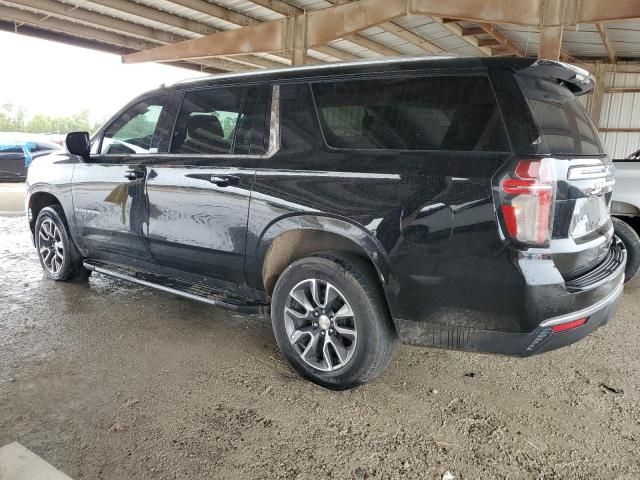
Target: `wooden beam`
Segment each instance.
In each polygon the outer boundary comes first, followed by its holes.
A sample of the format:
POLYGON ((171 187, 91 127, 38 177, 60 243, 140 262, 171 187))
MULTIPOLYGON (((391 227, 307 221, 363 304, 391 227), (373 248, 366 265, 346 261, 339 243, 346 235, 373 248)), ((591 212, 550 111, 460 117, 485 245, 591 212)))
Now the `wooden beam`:
POLYGON ((167 44, 183 40, 188 37, 182 36, 116 18, 111 17, 94 12, 83 8, 79 8, 52 0, 8 0, 5 4, 21 8, 25 8, 36 13, 43 13, 43 18, 50 16, 83 24, 92 27, 100 27, 118 33, 123 33, 128 35, 155 42, 167 44))
POLYGON ((594 23, 636 19, 640 18, 640 1, 636 0, 580 0, 576 8, 577 10, 573 24, 584 23, 594 23))
POLYGON ((436 16, 431 17, 445 28, 455 35, 459 37, 469 44, 476 48, 484 56, 492 56, 492 51, 490 47, 480 45, 480 40, 474 35, 465 35, 464 30, 458 23, 450 21, 448 22, 444 22, 444 19, 436 16))
MULTIPOLYGON (((134 2, 125 0, 74 0, 64 0, 69 4, 73 5, 77 8, 84 8, 91 9, 98 16, 105 18, 113 17, 115 19, 119 19, 135 26, 135 24, 118 16, 124 13, 146 19, 163 26, 170 26, 182 30, 191 38, 218 32, 219 30, 214 27, 178 16, 134 2), (101 13, 106 8, 107 14, 101 13)), ((270 60, 263 59, 257 56, 251 56, 249 57, 234 57, 234 61, 238 61, 244 64, 250 63, 246 60, 252 59, 251 63, 267 68, 272 67, 280 67, 287 64, 275 62, 269 64, 270 60)), ((11 0, 17 2, 23 0, 11 0)), ((167 43, 174 43, 175 41, 167 43)))
POLYGON ((232 30, 222 31, 206 36, 130 54, 123 57, 124 63, 136 63, 148 61, 167 61, 179 59, 191 59, 248 53, 263 52, 273 52, 285 50, 284 40, 286 31, 284 19, 232 30))
POLYGON ((206 35, 219 31, 216 28, 199 22, 197 22, 140 4, 136 2, 124 0, 66 0, 67 3, 83 8, 94 10, 107 8, 116 16, 120 13, 124 13, 169 26, 180 29, 188 33, 196 33, 202 35, 206 35))
MULTIPOLYGON (((14 22, 48 29, 54 31, 122 47, 133 50, 145 50, 153 47, 158 44, 149 41, 83 25, 78 23, 74 23, 54 17, 6 6, 0 4, 0 18, 14 22)), ((224 59, 213 59, 209 60, 196 62, 221 70, 230 71, 245 71, 249 68, 240 64, 224 59)))
MULTIPOLYGON (((377 27, 395 35, 429 53, 442 53, 444 49, 442 49, 428 40, 391 21, 387 21, 377 25, 377 27)), ((352 3, 356 0, 325 0, 334 5, 339 5, 348 3, 352 3)))
POLYGON ((540 44, 538 58, 558 61, 560 58, 562 47, 562 43, 564 27, 562 25, 558 26, 542 26, 540 33, 540 44))
POLYGON ((203 13, 212 17, 224 20, 237 25, 244 26, 253 25, 257 23, 261 23, 260 21, 244 14, 204 0, 170 0, 172 3, 177 4, 198 12, 203 13))
POLYGON ((367 28, 407 14, 407 5, 406 0, 361 0, 357 2, 344 4, 318 10, 307 12, 307 46, 321 45, 367 28))
POLYGON ((611 94, 626 93, 640 93, 640 87, 610 87, 605 89, 605 93, 611 94))
POLYGON ((601 23, 596 23, 596 27, 606 51, 609 59, 612 63, 616 61, 616 57, 615 50, 608 36, 605 26, 601 23))
MULTIPOLYGON (((383 55, 388 55, 395 56, 400 55, 400 52, 384 45, 358 33, 354 33, 345 36, 344 39, 361 47, 374 51, 383 55)), ((255 3, 282 15, 291 16, 304 14, 305 10, 289 4, 281 0, 251 0, 255 3)), ((361 58, 337 48, 327 45, 317 45, 312 49, 322 53, 346 60, 353 60, 361 58)), ((349 3, 350 0, 334 0, 329 2, 338 5, 349 3)))
POLYGON ((505 23, 521 25, 539 25, 541 16, 543 0, 519 0, 515 1, 495 0, 457 0, 453 1, 431 0, 411 0, 411 12, 413 13, 439 17, 444 24, 453 21, 467 20, 475 22, 496 23, 505 23))
POLYGON ((355 32, 406 14, 406 0, 362 0, 358 2, 335 6, 273 21, 261 23, 233 30, 219 32, 206 36, 127 55, 123 59, 125 63, 134 63, 148 61, 162 61, 182 59, 189 59, 245 53, 274 52, 290 49, 297 55, 300 50, 324 44, 339 38, 347 38, 355 32), (304 47, 299 46, 300 29, 304 29, 304 47))
POLYGON ((401 38, 406 41, 430 53, 442 53, 444 50, 428 40, 393 22, 385 22, 378 25, 378 27, 401 38))
POLYGON ((589 114, 593 123, 597 127, 599 127, 605 89, 606 79, 606 66, 601 63, 596 64, 595 79, 596 82, 592 97, 590 100, 589 109, 589 114))
MULTIPOLYGON (((118 33, 133 36, 161 44, 169 44, 186 40, 193 37, 186 37, 105 15, 81 8, 75 7, 51 0, 7 0, 7 4, 26 8, 37 13, 41 13, 45 16, 50 16, 83 24, 92 27, 97 26, 118 33)), ((254 67, 272 68, 283 65, 272 61, 255 56, 242 55, 227 60, 254 67)), ((197 37, 200 34, 191 34, 197 37)))
POLYGON ((527 26, 536 26, 545 25, 549 26, 572 25, 583 23, 593 23, 640 18, 640 0, 519 0, 515 1, 499 0, 459 0, 453 1, 431 0, 411 0, 411 13, 422 14, 443 18, 447 21, 451 19, 498 24, 513 24, 527 26))
POLYGON ((479 23, 479 28, 489 35, 498 42, 502 49, 506 49, 516 56, 524 57, 525 55, 524 51, 519 47, 503 33, 498 30, 495 25, 490 24, 486 23, 479 23))
POLYGON ((640 128, 600 128, 599 131, 603 133, 613 132, 626 133, 640 133, 640 128))
POLYGON ((493 47, 501 45, 499 41, 494 38, 490 38, 486 39, 478 39, 478 45, 482 47, 484 46, 488 46, 493 47))
POLYGON ((465 36, 474 36, 486 33, 484 29, 480 27, 474 26, 476 27, 463 27, 462 30, 462 35, 465 36))

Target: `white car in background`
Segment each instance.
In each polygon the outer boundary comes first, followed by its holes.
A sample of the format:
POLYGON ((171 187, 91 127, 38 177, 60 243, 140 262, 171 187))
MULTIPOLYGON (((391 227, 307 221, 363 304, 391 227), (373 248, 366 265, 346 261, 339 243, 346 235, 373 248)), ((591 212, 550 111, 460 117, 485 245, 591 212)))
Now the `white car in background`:
POLYGON ((611 213, 616 235, 622 240, 627 250, 627 264, 625 272, 625 281, 630 281, 640 268, 640 213, 640 151, 639 149, 624 159, 614 160, 616 180, 611 207, 611 213))

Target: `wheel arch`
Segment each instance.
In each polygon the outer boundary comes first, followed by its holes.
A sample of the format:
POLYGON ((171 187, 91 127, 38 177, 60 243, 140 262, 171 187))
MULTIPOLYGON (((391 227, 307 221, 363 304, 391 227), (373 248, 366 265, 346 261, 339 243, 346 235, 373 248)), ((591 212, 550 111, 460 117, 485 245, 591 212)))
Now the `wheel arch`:
POLYGON ((260 279, 266 293, 270 296, 277 280, 286 267, 296 260, 319 252, 344 252, 360 257, 373 267, 388 300, 387 291, 390 284, 391 271, 385 251, 376 238, 362 226, 338 218, 313 215, 297 215, 283 219, 270 225, 261 236, 257 244, 256 253, 257 262, 260 269, 260 279))
POLYGON ((640 208, 634 204, 623 201, 617 200, 613 200, 611 206, 611 215, 623 217, 635 217, 640 216, 640 208))
POLYGON ((30 194, 27 201, 27 208, 29 223, 32 235, 34 234, 36 221, 39 214, 42 209, 48 206, 59 206, 64 214, 64 209, 60 200, 56 195, 48 191, 37 191, 30 194))

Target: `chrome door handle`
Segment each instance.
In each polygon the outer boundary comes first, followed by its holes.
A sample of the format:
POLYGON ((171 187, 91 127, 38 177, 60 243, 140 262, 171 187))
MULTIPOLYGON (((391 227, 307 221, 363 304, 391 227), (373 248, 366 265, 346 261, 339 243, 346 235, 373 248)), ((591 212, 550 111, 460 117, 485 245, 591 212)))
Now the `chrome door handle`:
POLYGON ((235 176, 228 175, 218 176, 213 174, 210 178, 210 182, 218 186, 223 187, 231 186, 236 185, 240 182, 240 178, 235 176))
POLYGON ((128 170, 127 172, 126 170, 124 177, 130 180, 135 180, 144 177, 144 172, 139 170, 128 170))

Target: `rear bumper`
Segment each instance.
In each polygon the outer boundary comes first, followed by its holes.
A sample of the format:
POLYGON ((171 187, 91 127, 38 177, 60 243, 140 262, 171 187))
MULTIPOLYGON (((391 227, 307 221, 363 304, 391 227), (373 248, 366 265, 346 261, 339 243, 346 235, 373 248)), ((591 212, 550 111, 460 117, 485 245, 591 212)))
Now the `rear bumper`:
POLYGON ((540 321, 531 332, 511 332, 495 330, 487 330, 459 325, 454 322, 448 324, 412 321, 394 318, 400 340, 404 343, 413 345, 502 354, 517 356, 528 356, 552 350, 578 341, 609 321, 615 314, 624 286, 624 271, 627 253, 623 251, 622 261, 609 274, 606 279, 601 279, 596 286, 581 292, 569 293, 562 285, 563 294, 556 295, 551 300, 549 286, 542 291, 534 289, 527 302, 528 307, 538 311, 544 308, 544 303, 553 315, 540 321), (575 321, 584 318, 589 318, 583 325, 560 332, 554 332, 553 326, 575 321))

